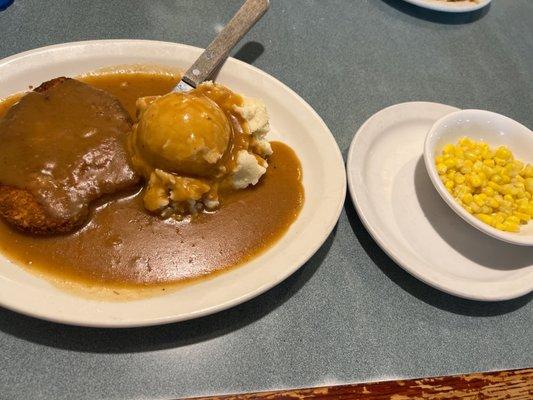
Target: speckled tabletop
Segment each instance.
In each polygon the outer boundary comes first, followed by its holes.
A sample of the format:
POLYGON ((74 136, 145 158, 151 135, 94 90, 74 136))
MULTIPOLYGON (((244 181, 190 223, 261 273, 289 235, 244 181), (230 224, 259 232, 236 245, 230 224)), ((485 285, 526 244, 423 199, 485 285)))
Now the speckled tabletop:
MULTIPOLYGON (((0 399, 81 399, 164 398, 321 385, 533 366, 532 308, 530 295, 512 301, 497 303, 480 303, 452 297, 424 285, 395 265, 368 236, 348 198, 339 223, 325 244, 301 270, 269 292, 234 309, 194 321, 158 327, 126 330, 83 329, 39 321, 0 308, 0 399)), ((235 55, 282 80, 312 105, 330 127, 344 155, 356 130, 372 113, 395 103, 416 100, 436 101, 460 107, 476 107, 497 111, 533 127, 533 2, 529 0, 494 0, 490 8, 468 15, 446 15, 423 10, 398 0, 294 1, 272 0, 270 11, 237 47, 235 55)), ((0 15, 0 58, 37 47, 69 41, 111 38, 138 38, 180 42, 205 47, 238 7, 241 1, 109 0, 17 0, 0 15)))

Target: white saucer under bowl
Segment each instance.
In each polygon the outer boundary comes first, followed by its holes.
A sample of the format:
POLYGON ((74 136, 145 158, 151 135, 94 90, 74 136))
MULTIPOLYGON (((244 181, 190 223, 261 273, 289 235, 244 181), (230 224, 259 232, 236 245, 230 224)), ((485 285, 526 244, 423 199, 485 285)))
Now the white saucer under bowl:
POLYGON ((503 242, 483 234, 456 215, 441 198, 435 189, 427 173, 423 159, 424 142, 427 133, 438 119, 459 109, 447 105, 423 102, 413 102, 395 105, 384 109, 375 114, 364 123, 355 135, 348 154, 347 169, 348 184, 353 202, 362 221, 370 233, 384 251, 396 262, 411 274, 430 285, 445 292, 465 298, 486 301, 506 300, 526 294, 533 290, 533 248, 521 247, 503 242))
MULTIPOLYGON (((69 324, 102 327, 128 327, 160 324, 191 319, 226 309, 259 295, 285 279, 306 262, 324 242, 336 223, 345 200, 346 184, 344 163, 338 145, 326 125, 314 110, 292 90, 273 77, 246 63, 230 58, 221 69, 217 80, 242 94, 263 99, 267 105, 273 130, 270 139, 281 140, 293 148, 302 164, 305 199, 304 206, 296 220, 282 238, 264 253, 243 265, 209 279, 186 285, 166 295, 133 301, 118 302, 93 300, 72 295, 10 262, 0 255, 0 305, 28 315, 69 324)), ((0 60, 0 98, 25 90, 57 76, 76 76, 107 67, 130 65, 156 65, 184 69, 188 68, 201 53, 201 49, 181 44, 139 40, 103 40, 62 44, 34 50, 0 60)))

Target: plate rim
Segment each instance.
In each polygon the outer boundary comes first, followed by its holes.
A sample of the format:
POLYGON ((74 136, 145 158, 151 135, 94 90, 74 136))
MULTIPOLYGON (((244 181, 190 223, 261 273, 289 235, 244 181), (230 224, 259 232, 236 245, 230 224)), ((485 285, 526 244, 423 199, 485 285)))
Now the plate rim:
MULTIPOLYGON (((328 126, 313 107, 290 87, 274 76, 254 66, 229 56, 227 61, 249 69, 267 79, 273 80, 296 99, 312 115, 328 135, 326 135, 336 159, 336 174, 338 178, 339 189, 335 209, 331 211, 330 219, 321 224, 324 228, 322 236, 315 245, 300 253, 290 268, 286 268, 280 276, 267 282, 244 294, 218 304, 206 307, 180 315, 171 315, 132 320, 113 320, 107 317, 100 321, 88 320, 78 317, 64 317, 59 313, 49 313, 41 309, 36 311, 15 302, 6 302, 4 298, 0 295, 0 306, 24 315, 53 322, 84 327, 111 328, 124 328, 160 325, 185 321, 202 317, 229 309, 261 295, 284 281, 302 267, 324 244, 337 224, 344 205, 347 189, 345 164, 339 145, 328 126)), ((0 68, 13 61, 29 55, 56 49, 72 47, 83 45, 129 44, 174 46, 178 49, 183 48, 200 53, 204 49, 191 45, 180 43, 154 40, 132 39, 103 39, 60 43, 27 50, 7 57, 0 60, 0 68)), ((247 263, 246 262, 236 268, 246 268, 247 263)), ((282 236, 274 245, 284 240, 282 236)))
POLYGON ((445 2, 441 5, 436 3, 430 2, 426 0, 403 0, 406 2, 414 5, 423 8, 431 10, 452 13, 462 13, 475 11, 483 8, 487 6, 493 0, 481 0, 480 3, 475 3, 469 6, 465 6, 461 8, 445 2))
POLYGON ((348 151, 346 166, 347 183, 351 199, 355 209, 366 230, 382 250, 401 268, 415 278, 428 285, 445 293, 459 297, 464 299, 489 302, 510 300, 516 298, 526 295, 533 290, 530 288, 522 289, 508 294, 486 295, 473 294, 443 285, 437 280, 426 276, 410 266, 410 262, 384 237, 374 228, 372 223, 366 215, 357 193, 356 184, 354 176, 350 171, 354 162, 354 153, 357 146, 357 142, 361 140, 362 136, 360 132, 364 131, 370 123, 384 113, 389 112, 393 109, 408 106, 420 106, 445 107, 451 112, 460 110, 459 108, 441 103, 422 101, 414 101, 410 102, 404 102, 388 106, 372 114, 361 126, 354 135, 348 151))

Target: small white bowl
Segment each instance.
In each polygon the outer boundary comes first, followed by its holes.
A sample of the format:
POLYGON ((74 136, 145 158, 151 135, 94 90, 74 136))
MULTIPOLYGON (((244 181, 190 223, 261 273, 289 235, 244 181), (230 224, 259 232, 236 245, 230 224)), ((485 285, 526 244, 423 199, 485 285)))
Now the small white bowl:
POLYGON ((479 220, 464 209, 446 189, 439 176, 435 164, 435 157, 441 153, 444 146, 449 143, 455 144, 462 137, 466 136, 477 141, 483 141, 494 147, 505 145, 511 150, 515 158, 526 163, 533 163, 533 134, 531 130, 519 123, 505 116, 492 112, 481 110, 461 110, 447 115, 437 121, 432 127, 426 137, 424 148, 424 160, 426 168, 432 181, 438 192, 448 205, 464 220, 479 230, 497 239, 510 243, 525 246, 533 246, 533 221, 520 227, 520 231, 516 233, 500 231, 479 220))

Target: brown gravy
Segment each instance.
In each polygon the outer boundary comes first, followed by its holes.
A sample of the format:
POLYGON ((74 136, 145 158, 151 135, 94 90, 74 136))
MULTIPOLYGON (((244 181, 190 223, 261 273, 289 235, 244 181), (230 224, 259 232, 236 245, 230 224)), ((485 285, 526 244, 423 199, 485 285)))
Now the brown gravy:
MULTIPOLYGON (((230 194, 224 200, 224 205, 217 212, 202 214, 191 221, 163 220, 148 214, 143 207, 140 191, 95 207, 89 223, 80 230, 70 235, 36 238, 15 231, 0 220, 0 251, 9 258, 51 278, 111 288, 133 288, 167 284, 196 278, 240 264, 262 252, 273 244, 281 237, 296 218, 303 204, 304 195, 301 180, 301 168, 299 160, 291 148, 280 142, 273 142, 274 153, 269 159, 270 166, 259 184, 252 188, 230 194)), ((167 93, 179 79, 174 76, 150 73, 111 73, 83 78, 85 82, 114 94, 132 115, 135 111, 135 100, 140 97, 167 93)))

